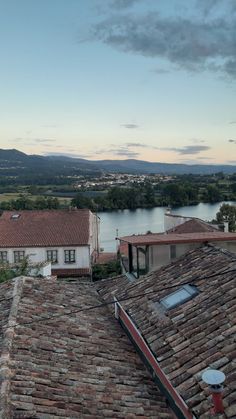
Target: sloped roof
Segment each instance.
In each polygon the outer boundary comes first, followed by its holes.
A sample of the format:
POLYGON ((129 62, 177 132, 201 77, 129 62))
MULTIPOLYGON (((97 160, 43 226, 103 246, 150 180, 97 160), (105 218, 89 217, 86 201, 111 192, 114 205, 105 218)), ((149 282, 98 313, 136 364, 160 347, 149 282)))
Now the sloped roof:
POLYGON ((180 234, 185 233, 189 233, 208 232, 212 232, 219 231, 216 227, 199 219, 195 218, 186 221, 181 224, 170 229, 166 231, 167 234, 174 233, 180 234))
POLYGON ((72 246, 87 245, 89 242, 89 220, 91 212, 86 209, 84 210, 46 210, 4 211, 0 218, 0 247, 21 247, 62 246, 72 246), (19 214, 19 218, 15 216, 19 214))
POLYGON ((107 307, 88 308, 102 304, 101 300, 93 286, 88 284, 69 283, 61 281, 27 278, 20 277, 11 282, 0 285, 0 320, 3 331, 0 342, 1 367, 0 393, 1 397, 0 416, 4 418, 68 418, 133 418, 140 417, 151 418, 155 417, 169 419, 173 417, 167 405, 126 335, 107 307), (54 319, 46 320, 54 315, 54 319))
POLYGON ((101 281, 98 285, 100 294, 106 300, 110 300, 114 294, 119 301, 125 298, 121 305, 127 310, 155 354, 161 366, 177 390, 199 418, 210 418, 211 403, 209 399, 209 392, 201 378, 202 372, 209 367, 223 371, 226 376, 224 396, 225 418, 236 418, 235 390, 236 374, 235 352, 236 320, 236 255, 212 246, 206 246, 189 252, 175 262, 151 273, 131 283, 123 275, 114 279, 101 281), (179 289, 181 284, 194 284, 200 293, 194 298, 167 311, 160 305, 160 299, 179 289))
POLYGON ((193 243, 200 242, 205 243, 205 242, 228 241, 236 241, 236 233, 228 233, 217 231, 211 232, 187 233, 180 233, 182 234, 172 233, 168 234, 164 233, 158 233, 139 235, 135 235, 120 237, 119 240, 125 242, 129 243, 135 246, 150 245, 154 245, 186 243, 193 243))

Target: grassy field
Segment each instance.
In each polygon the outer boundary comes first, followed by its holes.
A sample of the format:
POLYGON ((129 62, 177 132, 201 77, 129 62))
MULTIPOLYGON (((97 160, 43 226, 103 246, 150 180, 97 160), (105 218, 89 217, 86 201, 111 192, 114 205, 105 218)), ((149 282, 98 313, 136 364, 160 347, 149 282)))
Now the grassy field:
MULTIPOLYGON (((22 193, 7 193, 3 194, 0 194, 0 202, 14 200, 20 197, 21 194, 22 196, 22 193)), ((50 195, 51 198, 57 198, 61 205, 62 204, 64 203, 68 205, 70 203, 71 199, 72 198, 64 197, 55 197, 50 195)), ((40 198, 44 197, 47 198, 47 196, 39 195, 33 195, 25 193, 24 192, 24 196, 26 196, 31 200, 37 200, 35 199, 40 198)))
POLYGON ((0 194, 0 202, 4 201, 8 201, 10 200, 19 198, 20 194, 18 193, 6 193, 4 194, 0 194))

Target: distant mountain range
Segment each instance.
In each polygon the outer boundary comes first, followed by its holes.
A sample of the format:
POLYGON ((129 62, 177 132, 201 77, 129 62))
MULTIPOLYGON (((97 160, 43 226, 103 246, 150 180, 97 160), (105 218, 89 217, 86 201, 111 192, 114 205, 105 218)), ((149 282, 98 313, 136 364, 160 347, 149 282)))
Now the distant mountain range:
POLYGON ((62 175, 83 174, 92 174, 105 172, 120 173, 133 173, 146 174, 150 173, 169 174, 211 174, 219 172, 223 172, 229 174, 236 173, 236 165, 198 165, 176 164, 153 162, 132 159, 122 160, 97 160, 95 161, 77 158, 73 158, 65 156, 50 156, 28 155, 15 149, 0 149, 0 175, 11 176, 28 175, 32 172, 42 176, 44 174, 62 175))

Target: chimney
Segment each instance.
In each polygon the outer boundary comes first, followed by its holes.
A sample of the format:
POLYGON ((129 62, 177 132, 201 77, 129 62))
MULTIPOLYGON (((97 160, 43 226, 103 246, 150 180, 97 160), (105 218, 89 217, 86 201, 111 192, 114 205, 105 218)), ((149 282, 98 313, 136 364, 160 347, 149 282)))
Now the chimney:
POLYGON ((224 221, 223 225, 224 223, 224 232, 227 232, 228 234, 229 230, 229 222, 228 221, 224 221))
POLYGON ((217 414, 225 412, 224 411, 224 409, 222 397, 223 389, 223 385, 222 385, 225 380, 225 374, 222 372, 217 370, 211 369, 209 369, 202 374, 202 380, 208 385, 211 392, 213 404, 214 404, 213 410, 213 414, 217 414))

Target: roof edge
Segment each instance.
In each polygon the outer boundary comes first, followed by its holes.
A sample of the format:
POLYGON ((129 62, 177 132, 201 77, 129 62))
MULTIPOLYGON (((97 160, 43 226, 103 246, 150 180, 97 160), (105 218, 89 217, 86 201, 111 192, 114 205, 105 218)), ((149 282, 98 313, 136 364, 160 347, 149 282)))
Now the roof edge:
POLYGON ((12 293, 12 302, 9 315, 8 320, 5 331, 3 331, 3 337, 2 352, 0 358, 0 375, 1 379, 0 394, 0 417, 9 418, 11 417, 10 407, 9 400, 10 387, 11 373, 10 365, 11 351, 14 335, 14 328, 17 323, 17 317, 19 305, 21 299, 25 278, 23 277, 17 277, 13 280, 14 286, 12 293))

